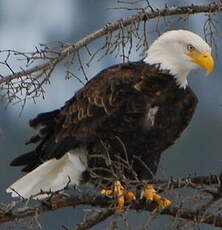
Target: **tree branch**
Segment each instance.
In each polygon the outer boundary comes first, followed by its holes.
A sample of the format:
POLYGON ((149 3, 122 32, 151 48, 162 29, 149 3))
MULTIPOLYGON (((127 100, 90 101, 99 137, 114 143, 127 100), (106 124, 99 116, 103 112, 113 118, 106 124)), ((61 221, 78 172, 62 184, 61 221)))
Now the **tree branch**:
MULTIPOLYGON (((158 9, 147 12, 141 13, 141 12, 133 16, 110 23, 106 25, 102 28, 87 36, 80 40, 75 43, 68 45, 63 49, 59 52, 55 52, 57 56, 49 58, 49 61, 43 64, 38 65, 28 69, 17 72, 12 71, 14 72, 0 79, 0 84, 6 83, 18 78, 29 75, 41 71, 46 71, 55 66, 65 58, 69 56, 82 48, 86 46, 93 41, 109 33, 111 33, 123 27, 136 23, 143 21, 148 21, 152 19, 169 16, 178 15, 183 15, 185 14, 190 15, 200 13, 209 13, 222 12, 222 2, 214 2, 209 4, 203 5, 193 5, 181 7, 176 6, 170 7, 166 7, 162 9, 158 9)), ((43 57, 45 56, 44 51, 41 56, 43 57)), ((37 52, 41 55, 41 51, 37 52)))
MULTIPOLYGON (((79 205, 90 205, 95 207, 99 207, 106 208, 104 212, 100 212, 89 218, 88 221, 84 222, 73 229, 87 229, 86 225, 90 227, 104 220, 110 216, 115 212, 112 206, 113 200, 107 197, 99 196, 95 197, 87 193, 83 193, 76 196, 68 197, 60 195, 56 195, 53 199, 45 202, 39 202, 36 206, 32 207, 27 206, 20 208, 15 207, 5 213, 0 211, 0 223, 21 219, 28 216, 35 216, 41 213, 49 211, 53 211, 57 209, 71 206, 75 207, 79 205)), ((164 215, 168 215, 185 219, 196 222, 209 224, 218 227, 222 227, 222 216, 218 215, 211 215, 205 212, 203 213, 199 212, 199 210, 194 211, 190 209, 181 208, 175 207, 171 207, 164 210, 159 214, 164 215)), ((139 211, 144 211, 148 210, 144 200, 137 200, 128 208, 139 211)))
MULTIPOLYGON (((81 205, 89 205, 94 207, 98 207, 105 208, 105 211, 96 213, 92 215, 82 223, 77 226, 74 230, 81 229, 87 229, 87 225, 91 227, 99 222, 104 220, 110 216, 115 212, 115 202, 113 198, 105 197, 100 195, 92 194, 92 192, 82 192, 77 195, 69 195, 69 196, 56 193, 52 194, 51 198, 45 201, 37 201, 37 204, 32 206, 28 206, 27 200, 17 202, 12 208, 9 204, 9 208, 0 208, 0 223, 12 221, 24 218, 30 216, 35 216, 45 212, 52 211, 62 208, 71 206, 74 207, 81 205)), ((196 210, 181 208, 172 206, 168 209, 163 210, 160 214, 163 215, 169 215, 197 222, 204 223, 219 227, 222 227, 222 216, 218 215, 214 215, 207 213, 206 208, 200 208, 196 210)), ((201 185, 211 185, 215 184, 220 186, 217 186, 217 192, 214 188, 214 191, 209 190, 209 194, 213 195, 213 199, 219 200, 222 199, 222 195, 221 186, 222 176, 210 175, 212 176, 201 177, 187 178, 183 178, 179 180, 163 181, 160 183, 159 181, 155 183, 164 187, 168 183, 168 189, 180 188, 190 186, 195 188, 201 185)), ((138 199, 127 207, 138 211, 145 210, 152 210, 156 207, 152 206, 147 206, 144 200, 138 199)))

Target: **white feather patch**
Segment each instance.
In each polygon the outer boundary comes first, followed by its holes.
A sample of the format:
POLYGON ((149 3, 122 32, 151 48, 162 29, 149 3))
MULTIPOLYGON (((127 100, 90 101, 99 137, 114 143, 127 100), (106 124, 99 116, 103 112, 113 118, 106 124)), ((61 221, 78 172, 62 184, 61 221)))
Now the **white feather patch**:
MULTIPOLYGON (((24 198, 29 198, 33 195, 37 194, 41 191, 57 191, 63 189, 70 181, 70 185, 77 185, 80 183, 81 175, 87 168, 87 153, 85 148, 77 148, 79 149, 72 150, 68 152, 61 158, 59 160, 55 159, 48 160, 32 171, 12 184, 6 191, 12 195, 12 197, 17 197, 20 195, 24 198)), ((36 197, 41 199, 46 197, 48 195, 43 195, 36 197)))
POLYGON ((156 114, 157 113, 159 108, 158 106, 154 106, 154 107, 148 109, 148 110, 145 117, 145 125, 146 127, 150 127, 154 126, 155 122, 155 118, 156 114))

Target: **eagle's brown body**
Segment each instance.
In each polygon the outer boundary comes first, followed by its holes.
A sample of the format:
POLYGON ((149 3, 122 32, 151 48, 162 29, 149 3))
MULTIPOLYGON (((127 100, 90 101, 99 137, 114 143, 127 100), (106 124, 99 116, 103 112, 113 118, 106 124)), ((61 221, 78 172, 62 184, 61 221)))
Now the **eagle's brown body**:
POLYGON ((197 103, 197 99, 195 95, 189 87, 185 89, 178 87, 173 76, 166 71, 159 70, 158 66, 146 64, 143 62, 122 64, 111 67, 101 72, 76 93, 61 109, 47 113, 39 114, 35 119, 30 122, 31 127, 42 127, 38 135, 30 140, 30 143, 39 143, 36 149, 15 159, 11 164, 15 166, 24 165, 23 171, 28 172, 37 167, 44 162, 52 158, 60 159, 67 152, 73 149, 74 153, 76 148, 86 148, 87 154, 88 167, 81 180, 89 180, 95 183, 99 183, 99 177, 102 182, 109 181, 111 176, 121 180, 125 177, 129 179, 151 179, 156 172, 161 153, 173 144, 190 122, 197 103))

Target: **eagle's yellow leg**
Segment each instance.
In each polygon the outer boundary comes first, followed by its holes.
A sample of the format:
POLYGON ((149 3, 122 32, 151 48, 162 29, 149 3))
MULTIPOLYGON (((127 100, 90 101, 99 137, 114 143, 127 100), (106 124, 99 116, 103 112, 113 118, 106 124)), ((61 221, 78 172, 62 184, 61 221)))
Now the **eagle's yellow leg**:
POLYGON ((152 184, 148 184, 145 189, 143 195, 143 197, 147 200, 145 201, 152 202, 156 202, 157 206, 154 210, 154 211, 158 211, 159 210, 164 209, 170 206, 172 202, 170 200, 163 198, 159 195, 157 193, 152 184))
POLYGON ((101 190, 101 194, 106 195, 114 195, 116 197, 117 201, 117 205, 116 207, 117 211, 122 211, 124 209, 125 201, 132 201, 136 199, 136 197, 134 193, 128 191, 124 188, 119 180, 116 180, 114 183, 113 189, 103 189, 101 190))

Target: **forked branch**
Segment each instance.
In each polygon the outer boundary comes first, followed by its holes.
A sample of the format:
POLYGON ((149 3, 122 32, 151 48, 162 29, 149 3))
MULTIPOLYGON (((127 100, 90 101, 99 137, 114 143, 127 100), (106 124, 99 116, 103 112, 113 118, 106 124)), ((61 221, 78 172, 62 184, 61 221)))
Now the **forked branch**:
MULTIPOLYGON (((68 45, 63 49, 54 53, 57 54, 53 57, 45 59, 50 60, 45 63, 17 72, 13 72, 13 73, 3 77, 0 80, 0 84, 6 83, 11 81, 14 79, 29 75, 41 71, 46 71, 51 69, 65 58, 71 55, 87 45, 93 41, 109 33, 111 33, 122 28, 130 25, 136 23, 143 21, 148 21, 152 19, 176 15, 191 15, 199 13, 211 13, 222 12, 222 3, 220 0, 219 2, 215 1, 215 2, 204 5, 193 5, 181 7, 177 6, 170 7, 166 7, 162 9, 151 10, 151 11, 141 13, 141 12, 133 16, 113 22, 106 25, 102 28, 88 35, 82 39, 72 44, 68 45)), ((42 55, 42 59, 44 59, 44 52, 42 55)))
MULTIPOLYGON (((30 216, 35 216, 45 212, 52 211, 66 207, 76 207, 80 205, 88 205, 99 208, 104 208, 104 211, 96 212, 82 223, 77 226, 76 229, 87 229, 86 226, 92 226, 98 223, 98 221, 102 221, 115 213, 115 200, 112 198, 86 192, 81 192, 76 195, 66 195, 55 193, 51 193, 51 198, 44 201, 39 201, 34 205, 32 205, 26 200, 15 203, 15 205, 9 205, 6 207, 0 209, 0 223, 12 221, 24 218, 30 216)), ((168 215, 185 219, 196 222, 209 224, 213 226, 222 227, 222 216, 216 214, 212 214, 208 212, 212 206, 214 204, 222 200, 222 191, 221 187, 222 175, 218 176, 212 175, 213 176, 184 178, 176 180, 151 182, 157 185, 159 185, 162 191, 171 190, 190 187, 210 195, 212 199, 206 204, 204 204, 197 209, 190 209, 173 206, 160 212, 161 215, 168 215)), ((139 211, 153 210, 156 206, 148 206, 143 199, 137 199, 136 201, 130 204, 127 208, 139 211)), ((218 206, 218 210, 222 207, 218 206)))

